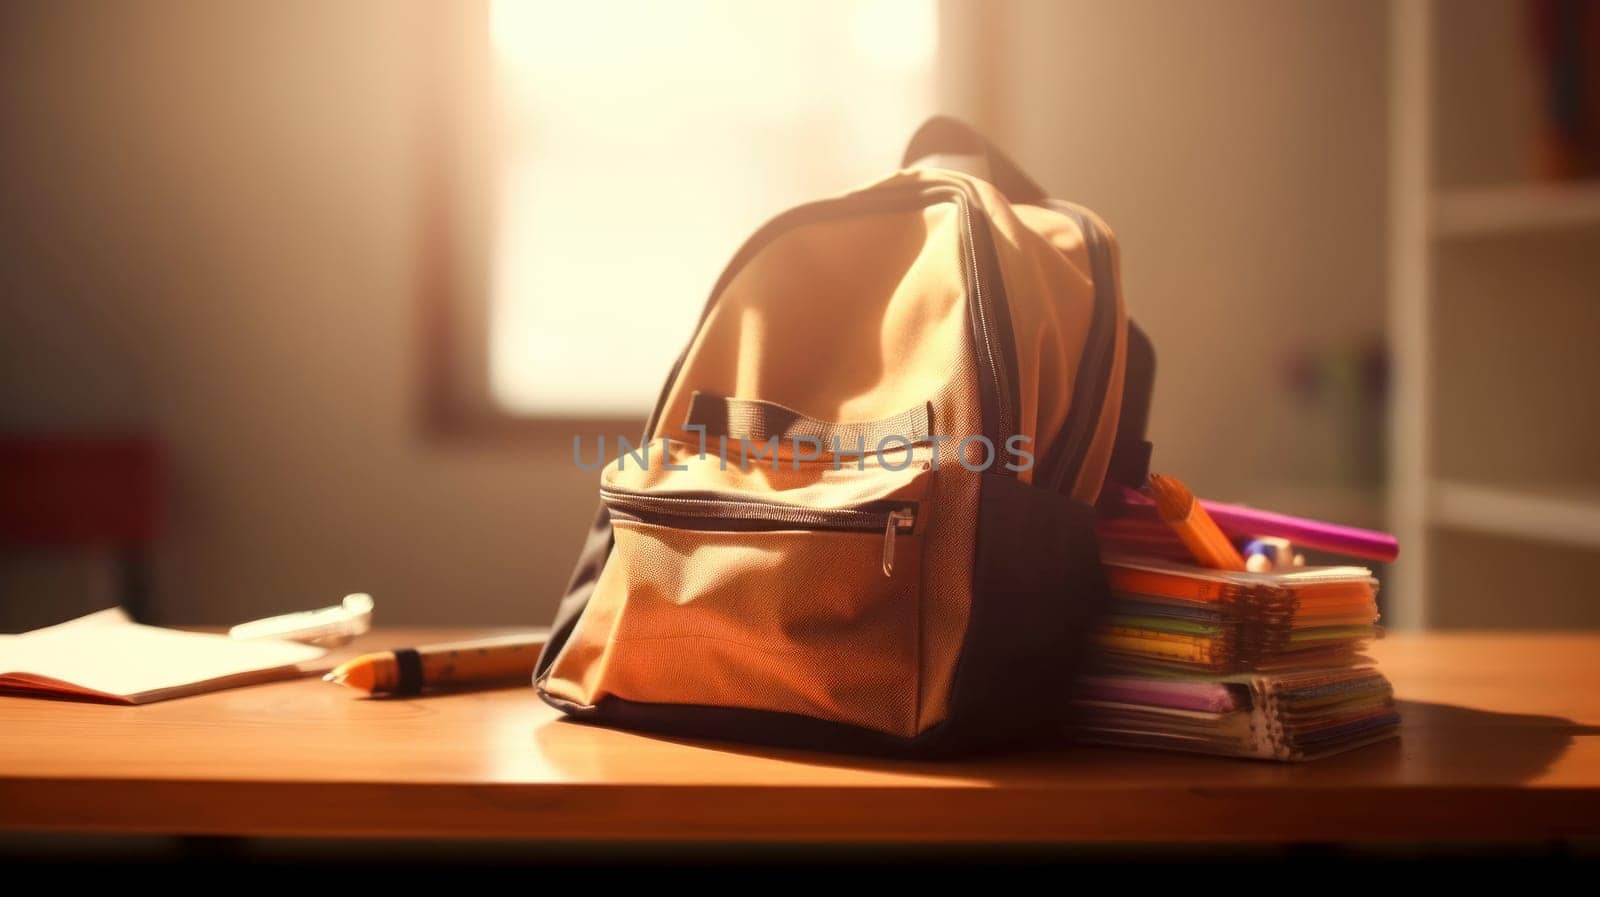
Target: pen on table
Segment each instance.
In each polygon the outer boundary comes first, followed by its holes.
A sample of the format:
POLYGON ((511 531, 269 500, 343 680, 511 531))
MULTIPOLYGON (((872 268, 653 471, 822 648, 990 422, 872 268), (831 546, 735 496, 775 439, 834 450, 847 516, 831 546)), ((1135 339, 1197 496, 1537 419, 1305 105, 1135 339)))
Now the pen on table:
POLYGON ((1150 489, 1160 515, 1174 530, 1202 565, 1225 570, 1243 571, 1247 569, 1245 560, 1189 490, 1176 478, 1152 473, 1149 477, 1150 489))
POLYGON ((496 683, 530 678, 547 637, 542 632, 392 650, 361 655, 338 666, 323 678, 328 681, 373 693, 413 695, 429 689, 496 683))

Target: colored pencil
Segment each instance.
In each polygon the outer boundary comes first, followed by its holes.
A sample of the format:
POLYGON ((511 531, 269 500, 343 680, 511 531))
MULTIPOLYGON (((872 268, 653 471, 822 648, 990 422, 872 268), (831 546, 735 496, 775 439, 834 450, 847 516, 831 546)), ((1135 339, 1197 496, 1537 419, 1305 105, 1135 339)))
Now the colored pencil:
POLYGON ((1149 487, 1160 515, 1173 529, 1201 564, 1218 569, 1242 571, 1246 570, 1245 560, 1189 490, 1176 478, 1159 474, 1150 474, 1149 487))

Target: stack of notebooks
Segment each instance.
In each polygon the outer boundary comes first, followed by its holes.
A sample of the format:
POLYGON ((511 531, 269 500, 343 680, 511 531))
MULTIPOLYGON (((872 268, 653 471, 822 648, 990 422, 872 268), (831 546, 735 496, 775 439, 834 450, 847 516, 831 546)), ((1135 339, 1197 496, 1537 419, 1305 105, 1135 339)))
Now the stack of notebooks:
POLYGON ((1397 736, 1399 720, 1390 684, 1362 651, 1378 635, 1377 580, 1363 567, 1297 567, 1261 573, 1216 569, 1178 560, 1171 544, 1136 555, 1115 552, 1151 548, 1160 540, 1129 538, 1126 529, 1109 520, 1102 533, 1113 604, 1096 631, 1092 670, 1076 697, 1078 738, 1093 743, 1289 761, 1312 760, 1397 736))

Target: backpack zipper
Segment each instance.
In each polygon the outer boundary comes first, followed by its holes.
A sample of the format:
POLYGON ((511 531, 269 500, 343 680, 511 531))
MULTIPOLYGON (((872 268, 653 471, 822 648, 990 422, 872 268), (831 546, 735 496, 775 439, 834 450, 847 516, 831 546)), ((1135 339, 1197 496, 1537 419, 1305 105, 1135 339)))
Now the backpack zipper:
POLYGON ((757 531, 812 530, 858 532, 884 532, 881 566, 885 576, 893 576, 897 534, 914 532, 917 516, 917 503, 888 500, 871 501, 840 508, 813 508, 766 501, 727 498, 710 493, 685 493, 667 496, 603 487, 600 492, 612 519, 662 525, 680 529, 711 531, 757 531))
POLYGON ((1116 288, 1108 238, 1095 218, 1072 204, 1055 200, 1048 207, 1071 217, 1077 222, 1086 242, 1095 292, 1093 315, 1070 406, 1073 416, 1073 428, 1052 452, 1049 463, 1050 485, 1057 491, 1064 491, 1068 477, 1075 479, 1087 456, 1103 412, 1115 354, 1116 318, 1116 288))
MULTIPOLYGON (((998 324, 993 318, 992 304, 984 301, 971 209, 971 200, 958 201, 963 218, 964 246, 969 264, 970 289, 972 294, 971 305, 980 343, 983 349, 998 399, 996 407, 995 445, 993 451, 999 451, 1001 441, 1011 437, 1011 388, 1007 367, 997 354, 996 348, 998 324)), ((990 243, 992 247, 992 233, 987 233, 990 243)))

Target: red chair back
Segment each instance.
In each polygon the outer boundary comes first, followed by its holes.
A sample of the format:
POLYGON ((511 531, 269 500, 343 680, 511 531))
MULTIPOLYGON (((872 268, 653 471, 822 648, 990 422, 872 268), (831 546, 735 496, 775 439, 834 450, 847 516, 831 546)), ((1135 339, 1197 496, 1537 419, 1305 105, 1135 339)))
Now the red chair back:
POLYGON ((138 547, 152 542, 159 528, 162 471, 159 452, 151 442, 137 438, 54 437, 36 438, 0 436, 0 545, 59 547, 90 546, 138 547))

